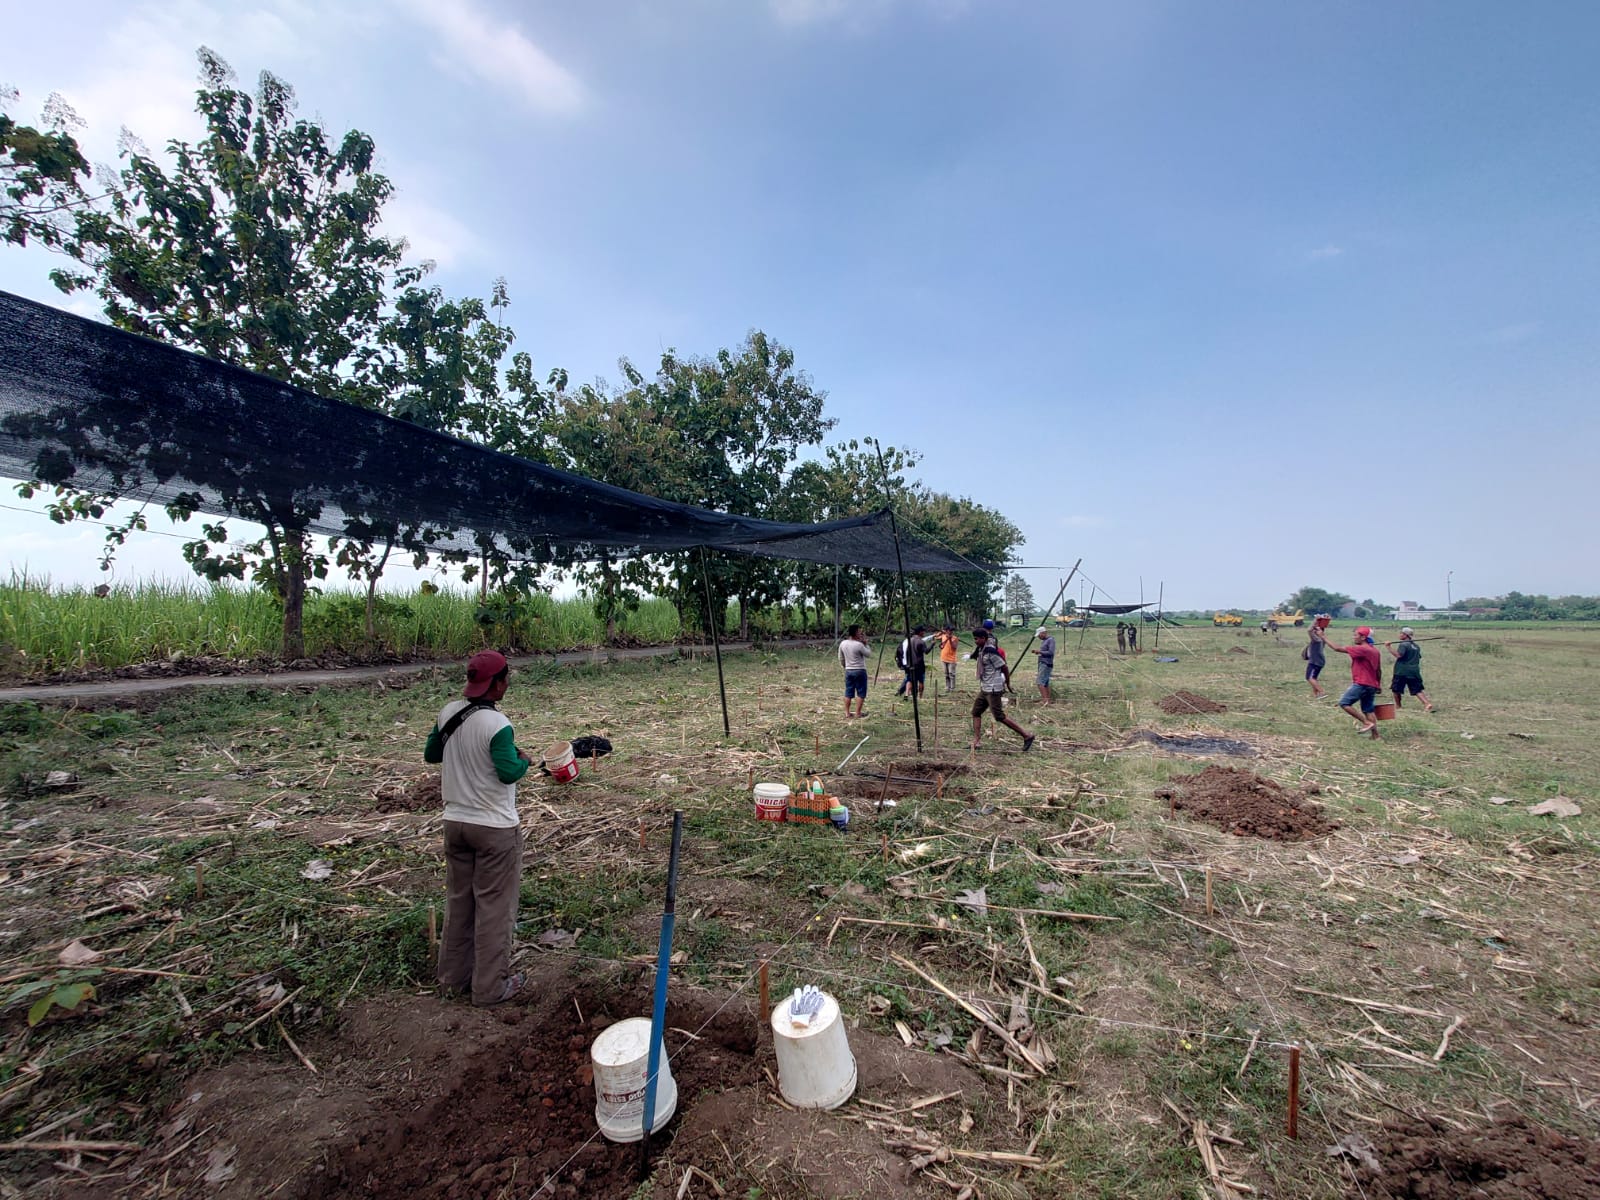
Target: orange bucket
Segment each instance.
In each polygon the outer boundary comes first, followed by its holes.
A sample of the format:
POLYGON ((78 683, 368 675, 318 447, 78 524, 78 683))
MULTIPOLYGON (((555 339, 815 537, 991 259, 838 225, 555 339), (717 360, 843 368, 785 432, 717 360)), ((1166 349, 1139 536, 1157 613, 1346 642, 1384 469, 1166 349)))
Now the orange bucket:
POLYGON ((1380 721, 1386 721, 1396 719, 1397 712, 1396 705, 1392 703, 1377 703, 1374 709, 1375 718, 1380 721))

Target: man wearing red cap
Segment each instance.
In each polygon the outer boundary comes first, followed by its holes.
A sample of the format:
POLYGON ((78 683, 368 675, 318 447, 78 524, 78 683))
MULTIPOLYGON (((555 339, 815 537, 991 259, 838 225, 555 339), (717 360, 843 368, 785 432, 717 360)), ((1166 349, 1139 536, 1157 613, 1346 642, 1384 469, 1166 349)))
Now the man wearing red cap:
POLYGON ((1352 683, 1339 700, 1340 707, 1358 723, 1358 733, 1366 733, 1376 740, 1379 736, 1375 712, 1375 698, 1381 686, 1381 656, 1376 646, 1371 643, 1371 627, 1360 627, 1355 630, 1353 646, 1341 646, 1328 642, 1328 648, 1348 655, 1351 661, 1352 683))
POLYGON ((511 723, 495 706, 507 691, 509 667, 503 654, 487 649, 470 658, 462 700, 451 701, 440 711, 423 753, 426 762, 443 764, 444 835, 447 867, 447 906, 437 972, 439 983, 452 993, 470 992, 474 1005, 493 1005, 509 1000, 523 988, 525 975, 509 971, 520 882, 523 843, 516 803, 516 784, 529 770, 529 760, 516 747, 511 723))

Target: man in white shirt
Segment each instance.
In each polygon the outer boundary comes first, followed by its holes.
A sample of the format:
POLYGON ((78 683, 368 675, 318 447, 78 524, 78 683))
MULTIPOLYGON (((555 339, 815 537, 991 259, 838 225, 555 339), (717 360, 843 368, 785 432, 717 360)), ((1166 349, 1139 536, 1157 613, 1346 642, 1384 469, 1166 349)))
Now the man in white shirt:
POLYGON ((861 633, 861 626, 857 624, 849 626, 846 637, 838 647, 839 660, 844 668, 845 698, 845 714, 847 718, 857 718, 863 716, 868 683, 867 665, 871 652, 861 633), (851 700, 856 699, 856 711, 851 713, 851 700))

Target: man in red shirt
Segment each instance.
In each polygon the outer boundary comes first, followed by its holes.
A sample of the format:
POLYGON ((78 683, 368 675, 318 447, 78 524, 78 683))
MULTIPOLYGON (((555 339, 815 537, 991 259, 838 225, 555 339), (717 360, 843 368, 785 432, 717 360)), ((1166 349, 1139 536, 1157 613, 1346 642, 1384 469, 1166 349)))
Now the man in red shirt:
POLYGON ((1358 733, 1365 733, 1376 740, 1379 736, 1375 712, 1375 699, 1381 686, 1381 656, 1377 647, 1371 643, 1371 627, 1358 627, 1354 633, 1354 644, 1347 646, 1336 645, 1329 641, 1327 648, 1349 655, 1351 662, 1352 683, 1339 700, 1340 707, 1358 723, 1358 733))

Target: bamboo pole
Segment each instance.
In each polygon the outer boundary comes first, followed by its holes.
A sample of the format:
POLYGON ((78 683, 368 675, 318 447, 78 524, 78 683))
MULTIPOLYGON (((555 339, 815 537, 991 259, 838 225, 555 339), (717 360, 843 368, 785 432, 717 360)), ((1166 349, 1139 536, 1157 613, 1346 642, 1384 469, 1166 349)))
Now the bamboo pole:
POLYGON ((707 618, 711 633, 716 660, 721 708, 725 737, 731 735, 728 713, 725 682, 720 647, 720 635, 721 615, 715 612, 710 583, 705 548, 700 546, 700 556, 704 588, 707 606, 707 618))
POLYGON ((1300 1071, 1300 1048, 1296 1046, 1289 1049, 1289 1082, 1287 1132, 1290 1139, 1298 1139, 1298 1128, 1300 1071))

